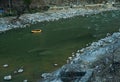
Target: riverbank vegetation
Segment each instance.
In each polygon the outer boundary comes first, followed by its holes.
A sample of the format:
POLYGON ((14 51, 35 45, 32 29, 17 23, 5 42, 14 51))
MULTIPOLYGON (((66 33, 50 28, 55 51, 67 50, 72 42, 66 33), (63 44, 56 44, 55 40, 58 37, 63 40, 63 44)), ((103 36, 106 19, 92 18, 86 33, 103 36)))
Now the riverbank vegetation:
POLYGON ((1 17, 10 16, 17 16, 16 19, 17 19, 19 18, 21 14, 26 13, 33 13, 37 12, 46 11, 51 7, 56 6, 62 6, 60 7, 68 6, 72 8, 74 5, 81 5, 85 6, 83 5, 94 4, 104 4, 111 3, 115 2, 113 3, 118 3, 120 2, 119 0, 115 0, 112 2, 109 0, 51 0, 53 1, 49 0, 21 0, 17 1, 13 0, 7 0, 9 1, 5 0, 0 0, 0 10, 3 10, 0 12, 1 16, 0 14, 1 17))

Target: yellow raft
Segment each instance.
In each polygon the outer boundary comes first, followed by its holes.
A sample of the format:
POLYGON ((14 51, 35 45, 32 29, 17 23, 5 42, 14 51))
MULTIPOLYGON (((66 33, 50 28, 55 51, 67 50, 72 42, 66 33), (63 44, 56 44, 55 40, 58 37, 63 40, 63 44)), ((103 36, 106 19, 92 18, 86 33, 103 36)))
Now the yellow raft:
POLYGON ((35 33, 39 33, 43 31, 40 29, 35 29, 30 32, 35 33))

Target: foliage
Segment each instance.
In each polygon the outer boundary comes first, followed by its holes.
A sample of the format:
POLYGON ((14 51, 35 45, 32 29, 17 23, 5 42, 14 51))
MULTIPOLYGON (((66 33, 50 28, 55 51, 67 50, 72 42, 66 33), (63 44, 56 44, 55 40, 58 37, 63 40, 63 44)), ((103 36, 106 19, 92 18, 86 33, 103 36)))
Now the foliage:
POLYGON ((30 5, 32 2, 32 0, 23 0, 24 4, 26 5, 30 5))
POLYGON ((27 10, 30 12, 30 5, 32 2, 32 0, 23 0, 24 5, 25 5, 27 10))

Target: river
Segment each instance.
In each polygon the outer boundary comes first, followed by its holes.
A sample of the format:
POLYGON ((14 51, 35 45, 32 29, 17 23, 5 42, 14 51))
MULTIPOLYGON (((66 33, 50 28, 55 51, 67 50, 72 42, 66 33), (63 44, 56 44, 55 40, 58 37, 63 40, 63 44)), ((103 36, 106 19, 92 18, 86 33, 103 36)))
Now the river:
POLYGON ((76 52, 79 49, 86 46, 86 44, 90 45, 91 42, 99 40, 101 38, 105 37, 107 33, 113 34, 111 33, 118 31, 120 24, 120 18, 119 20, 120 15, 120 11, 111 11, 109 12, 103 12, 99 14, 95 15, 79 16, 66 19, 61 19, 57 21, 48 22, 44 22, 32 25, 28 28, 19 28, 10 30, 5 33, 0 34, 0 82, 4 82, 3 79, 4 75, 9 75, 10 73, 13 77, 13 79, 9 82, 17 82, 17 81, 21 82, 25 79, 27 79, 31 82, 35 82, 38 79, 40 79, 41 74, 45 72, 50 72, 57 69, 66 63, 66 59, 70 56, 72 52, 76 52), (14 74, 13 72, 22 67, 23 67, 24 71, 23 73, 14 74), (32 28, 33 29, 42 29, 42 33, 31 33, 32 28), (6 68, 4 68, 1 66, 5 64, 6 64, 10 65, 6 68), (59 66, 53 66, 56 62, 59 66))

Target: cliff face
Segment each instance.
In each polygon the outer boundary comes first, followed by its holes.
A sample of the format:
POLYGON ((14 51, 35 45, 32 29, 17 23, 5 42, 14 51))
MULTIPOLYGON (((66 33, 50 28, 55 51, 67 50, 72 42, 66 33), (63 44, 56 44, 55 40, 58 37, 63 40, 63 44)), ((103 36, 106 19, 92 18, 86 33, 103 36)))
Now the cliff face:
MULTIPOLYGON (((93 42, 90 46, 77 51, 70 59, 69 57, 69 62, 56 71, 51 73, 46 73, 42 74, 42 76, 44 79, 38 82, 90 82, 91 78, 93 78, 93 75, 91 74, 95 73, 93 72, 98 73, 98 75, 104 72, 103 69, 107 69, 109 68, 111 69, 114 64, 118 62, 120 62, 120 54, 116 54, 116 57, 119 57, 119 58, 113 58, 114 54, 120 47, 120 33, 118 32, 110 36, 105 37, 107 38, 102 39, 97 42, 93 42), (97 70, 100 70, 96 72, 95 72, 97 68, 97 70), (100 68, 102 69, 99 69, 100 68)), ((102 81, 103 82, 103 79, 102 78, 98 80, 92 80, 92 82, 98 82, 102 81)), ((97 76, 94 76, 95 79, 97 79, 97 76)))

